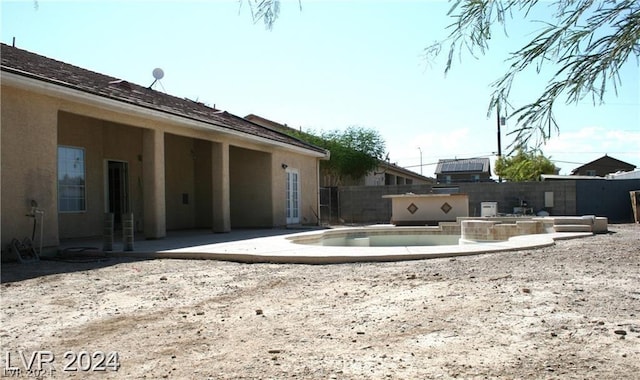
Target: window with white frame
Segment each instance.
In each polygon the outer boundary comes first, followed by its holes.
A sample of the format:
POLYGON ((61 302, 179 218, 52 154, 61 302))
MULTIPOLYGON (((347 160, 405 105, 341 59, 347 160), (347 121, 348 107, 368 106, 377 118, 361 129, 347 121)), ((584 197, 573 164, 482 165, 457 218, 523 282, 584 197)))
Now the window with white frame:
POLYGON ((83 148, 64 146, 58 146, 58 208, 59 212, 81 212, 86 211, 86 186, 85 163, 85 153, 83 148))

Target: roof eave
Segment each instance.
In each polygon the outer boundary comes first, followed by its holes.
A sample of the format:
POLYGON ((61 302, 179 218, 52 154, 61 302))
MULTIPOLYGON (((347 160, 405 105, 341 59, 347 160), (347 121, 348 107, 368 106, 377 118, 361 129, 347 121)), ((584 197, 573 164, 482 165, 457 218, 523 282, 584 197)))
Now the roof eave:
POLYGON ((214 131, 222 134, 239 137, 255 142, 278 147, 322 159, 328 159, 328 152, 321 152, 254 135, 249 133, 234 130, 220 124, 209 121, 200 120, 164 110, 161 110, 107 97, 78 89, 68 84, 56 82, 36 77, 18 74, 12 71, 16 70, 3 66, 0 81, 3 85, 11 86, 51 96, 59 96, 68 100, 87 105, 95 106, 117 112, 127 113, 160 121, 169 121, 187 127, 199 130, 214 131))

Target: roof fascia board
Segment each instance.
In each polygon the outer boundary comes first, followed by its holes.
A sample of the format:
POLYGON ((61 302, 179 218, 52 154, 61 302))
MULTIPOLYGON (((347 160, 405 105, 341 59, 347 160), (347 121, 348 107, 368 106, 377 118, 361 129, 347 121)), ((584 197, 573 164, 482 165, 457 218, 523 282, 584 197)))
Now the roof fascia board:
POLYGON ((380 161, 379 163, 379 167, 386 171, 394 171, 397 173, 405 175, 410 176, 417 179, 428 180, 433 179, 412 171, 408 169, 398 166, 391 165, 384 161, 380 161))
POLYGON ((68 87, 31 78, 5 71, 2 71, 0 78, 2 84, 33 91, 46 95, 58 97, 87 105, 94 106, 116 112, 127 113, 137 116, 171 123, 199 130, 211 131, 251 140, 251 141, 277 147, 318 158, 328 159, 328 153, 323 153, 272 140, 251 134, 233 130, 214 123, 208 123, 172 113, 132 104, 68 87))

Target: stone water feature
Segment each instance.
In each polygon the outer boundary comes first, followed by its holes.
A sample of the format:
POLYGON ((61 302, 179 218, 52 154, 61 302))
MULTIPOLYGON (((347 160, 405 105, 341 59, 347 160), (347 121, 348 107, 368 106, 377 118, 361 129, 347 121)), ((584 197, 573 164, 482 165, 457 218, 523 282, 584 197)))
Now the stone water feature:
POLYGON ((381 198, 390 199, 392 203, 392 212, 391 223, 398 226, 417 225, 438 225, 439 222, 455 222, 458 217, 465 217, 469 216, 469 199, 467 194, 420 194, 406 193, 408 194, 385 195, 381 198))

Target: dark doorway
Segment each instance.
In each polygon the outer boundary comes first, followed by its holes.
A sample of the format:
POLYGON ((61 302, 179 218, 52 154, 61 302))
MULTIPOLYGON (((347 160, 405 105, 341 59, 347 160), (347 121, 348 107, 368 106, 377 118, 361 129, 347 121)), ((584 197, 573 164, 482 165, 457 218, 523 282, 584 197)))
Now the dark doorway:
POLYGON ((128 163, 121 161, 108 161, 107 164, 108 169, 107 180, 107 211, 114 214, 114 230, 122 230, 122 213, 129 213, 128 180, 128 163))

